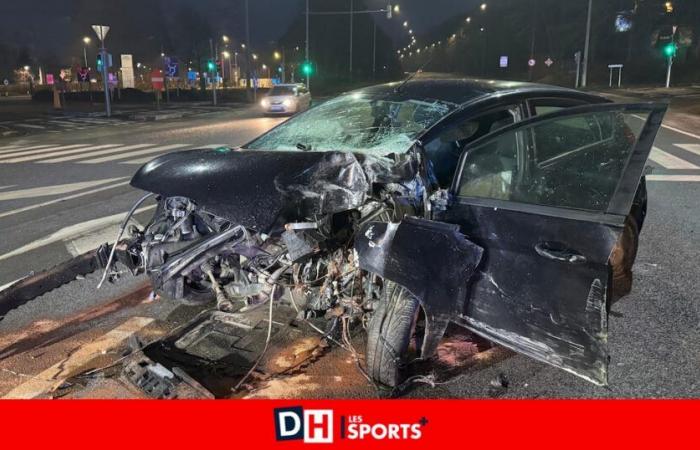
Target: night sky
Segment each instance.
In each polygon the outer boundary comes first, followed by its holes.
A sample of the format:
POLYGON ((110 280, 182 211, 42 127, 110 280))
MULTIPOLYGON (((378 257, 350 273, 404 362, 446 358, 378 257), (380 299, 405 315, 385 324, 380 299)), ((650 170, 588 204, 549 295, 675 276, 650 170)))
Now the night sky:
MULTIPOLYGON (((58 60, 74 56, 79 46, 76 42, 76 34, 93 36, 91 30, 73 30, 72 17, 76 4, 76 0, 38 0, 32 1, 4 0, 0 10, 0 42, 14 46, 27 46, 34 53, 51 52, 58 60)), ((472 0, 401 0, 400 4, 402 12, 395 20, 389 21, 382 18, 380 23, 395 41, 396 45, 406 45, 406 35, 400 24, 407 19, 417 35, 457 14, 464 14, 473 9, 479 2, 472 0)), ((281 36, 296 16, 304 11, 304 0, 250 0, 251 42, 254 47, 261 47, 281 36)), ((164 14, 171 14, 182 4, 188 4, 194 7, 210 21, 214 29, 240 40, 244 38, 243 21, 243 0, 162 0, 164 14)), ((389 0, 365 0, 371 9, 385 8, 389 0)), ((101 3, 119 4, 121 0, 94 0, 93 5, 101 3)), ((126 16, 139 13, 124 9, 126 16)), ((311 0, 312 10, 315 3, 323 0, 311 0)), ((144 4, 158 0, 142 0, 144 4)))

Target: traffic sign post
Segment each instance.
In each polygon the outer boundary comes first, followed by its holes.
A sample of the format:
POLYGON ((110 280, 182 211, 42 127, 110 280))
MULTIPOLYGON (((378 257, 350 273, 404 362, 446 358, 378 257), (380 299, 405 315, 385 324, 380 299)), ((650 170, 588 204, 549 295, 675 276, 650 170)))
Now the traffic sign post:
POLYGON ((615 69, 619 69, 618 76, 618 81, 617 88, 621 87, 621 77, 623 66, 623 64, 609 64, 608 67, 610 71, 609 87, 613 87, 613 73, 615 69))
POLYGON ((161 70, 153 70, 151 73, 151 81, 156 101, 156 106, 159 111, 160 109, 160 103, 161 91, 164 86, 164 76, 161 70))
POLYGON ((100 40, 101 44, 100 52, 102 64, 102 73, 105 96, 105 102, 106 116, 111 118, 111 103, 109 85, 107 66, 110 65, 111 55, 108 57, 105 46, 105 39, 110 27, 102 25, 92 25, 93 29, 100 40))

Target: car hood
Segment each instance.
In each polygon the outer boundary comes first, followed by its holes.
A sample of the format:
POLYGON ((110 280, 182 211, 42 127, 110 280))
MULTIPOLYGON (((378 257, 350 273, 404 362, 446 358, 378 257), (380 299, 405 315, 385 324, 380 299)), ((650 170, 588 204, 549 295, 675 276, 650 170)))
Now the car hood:
POLYGON ((354 209, 364 204, 376 183, 407 182, 415 178, 417 171, 417 159, 410 153, 394 159, 380 158, 368 155, 340 152, 267 151, 221 148, 173 152, 154 159, 140 168, 131 180, 133 187, 168 197, 175 196, 186 196, 208 212, 260 232, 270 232, 281 228, 285 223, 313 218, 318 215, 354 209))

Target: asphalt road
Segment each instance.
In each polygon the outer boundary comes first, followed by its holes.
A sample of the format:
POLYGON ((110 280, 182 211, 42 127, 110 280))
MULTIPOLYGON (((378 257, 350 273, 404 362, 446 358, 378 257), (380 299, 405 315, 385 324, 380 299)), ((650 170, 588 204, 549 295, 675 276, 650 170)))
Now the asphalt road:
MULTIPOLYGON (((496 395, 509 397, 700 397, 700 351, 699 238, 700 213, 700 137, 685 130, 667 128, 660 130, 650 164, 655 168, 649 179, 649 213, 641 238, 632 294, 613 306, 610 322, 610 389, 598 388, 568 374, 520 356, 499 357, 493 364, 473 367, 435 387, 420 386, 408 392, 409 397, 481 397, 494 395, 491 382, 501 373, 509 380, 509 387, 496 395)), ((234 146, 242 144, 284 119, 260 117, 254 109, 223 109, 217 112, 204 111, 181 120, 140 123, 118 120, 66 120, 63 125, 45 119, 28 121, 24 138, 0 138, 0 287, 34 271, 44 269, 114 238, 119 220, 142 193, 131 188, 127 181, 140 165, 159 154, 200 147, 234 146)), ((0 338, 44 322, 61 323, 85 310, 111 304, 112 298, 131 289, 143 280, 131 280, 95 293, 96 275, 53 292, 10 313, 0 324, 0 338)), ((347 356, 331 352, 326 362, 310 366, 303 379, 272 392, 278 396, 331 397, 364 397, 377 395, 373 388, 357 377, 354 382, 328 383, 340 363, 347 373, 347 356)), ((150 317, 168 317, 176 308, 171 304, 142 302, 127 313, 99 315, 105 320, 92 322, 105 331, 133 312, 150 317)), ((147 221, 151 205, 147 204, 136 219, 147 221)))

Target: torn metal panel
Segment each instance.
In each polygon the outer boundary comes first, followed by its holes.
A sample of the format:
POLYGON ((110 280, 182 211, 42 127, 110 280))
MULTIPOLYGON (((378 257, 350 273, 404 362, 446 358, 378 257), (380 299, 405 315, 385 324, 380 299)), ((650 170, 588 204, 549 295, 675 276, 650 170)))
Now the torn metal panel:
POLYGON ((268 232, 273 229, 280 229, 286 223, 312 218, 316 215, 344 211, 362 206, 371 193, 374 183, 391 183, 410 182, 414 179, 418 169, 417 155, 413 152, 391 158, 340 152, 235 151, 228 149, 205 149, 170 153, 157 158, 140 168, 131 181, 131 186, 168 197, 181 196, 189 198, 206 211, 224 218, 231 222, 257 231, 268 232))
POLYGON ((366 224, 361 230, 355 241, 355 248, 359 256, 360 267, 402 285, 418 298, 425 311, 428 322, 423 348, 425 357, 431 356, 449 321, 462 311, 468 288, 469 281, 481 260, 483 249, 469 240, 459 232, 459 226, 415 218, 407 218, 399 223, 384 223, 374 222, 366 224))

